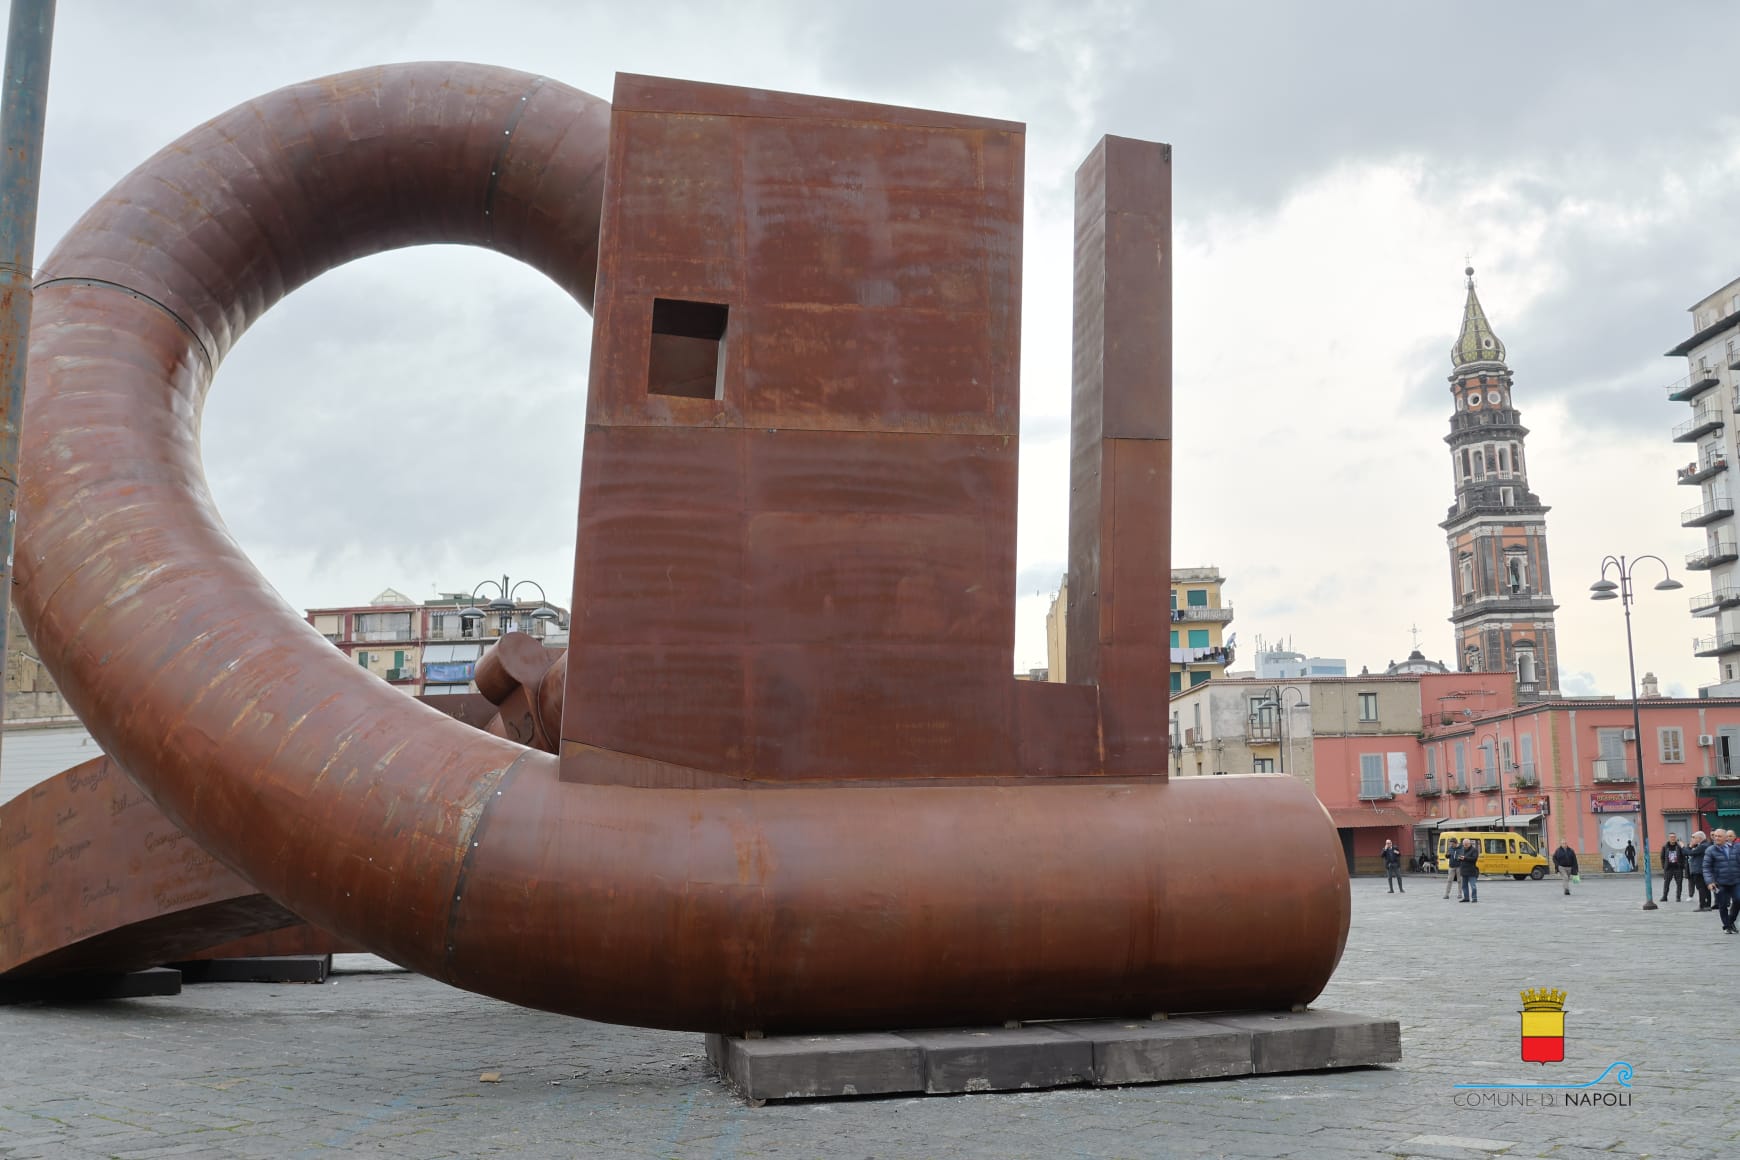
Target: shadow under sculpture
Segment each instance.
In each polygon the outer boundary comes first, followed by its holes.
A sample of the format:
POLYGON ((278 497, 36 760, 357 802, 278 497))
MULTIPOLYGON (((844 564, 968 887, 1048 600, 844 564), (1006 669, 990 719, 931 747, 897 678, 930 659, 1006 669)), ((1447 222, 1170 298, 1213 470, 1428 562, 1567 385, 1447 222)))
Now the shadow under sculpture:
MULTIPOLYGON (((17 562, 19 607, 44 662, 102 745, 166 816, 220 862, 292 913, 435 979, 513 1002, 610 1022, 723 1032, 910 1027, 1191 1010, 1282 1009, 1314 999, 1337 964, 1349 924, 1349 892, 1335 831, 1308 788, 1287 777, 1166 778, 1170 452, 1170 150, 1107 137, 1078 174, 1069 685, 1012 679, 1023 129, 1005 121, 622 75, 611 106, 546 78, 472 64, 432 63, 377 67, 291 86, 226 112, 146 161, 87 213, 45 263, 32 332, 17 562), (397 246, 467 242, 525 260, 594 312, 570 652, 518 708, 537 749, 469 727, 411 700, 348 662, 271 590, 224 528, 201 474, 198 414, 217 365, 246 328, 283 295, 338 264, 397 246), (1226 870, 1231 834, 1256 856, 1226 870)), ((12 868, 0 905, 27 922, 35 864, 12 868)))

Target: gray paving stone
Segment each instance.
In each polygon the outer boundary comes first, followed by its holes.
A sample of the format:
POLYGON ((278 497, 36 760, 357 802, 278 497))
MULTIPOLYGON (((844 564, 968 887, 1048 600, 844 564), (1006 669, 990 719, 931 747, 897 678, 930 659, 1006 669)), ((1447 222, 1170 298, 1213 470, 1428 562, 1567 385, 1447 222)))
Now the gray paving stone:
POLYGON ((1399 1022, 1377 1018, 1353 1013, 1315 1009, 1306 1011, 1212 1016, 1206 1021, 1252 1035, 1252 1071, 1259 1074, 1313 1070, 1338 1067, 1368 1066, 1399 1062, 1402 1058, 1399 1022))
POLYGON ((1390 897, 1379 880, 1355 880, 1347 954, 1318 1006, 1400 1021, 1406 1053, 1401 1063, 1368 1070, 1270 1075, 1146 1087, 1078 1087, 941 1099, 921 1096, 747 1107, 710 1073, 701 1036, 607 1026, 515 1009, 403 973, 340 976, 336 988, 211 984, 170 997, 88 1005, 29 1005, 0 1009, 0 1150, 5 1160, 56 1160, 214 1139, 220 1157, 285 1159, 352 1155, 768 1158, 855 1157, 1138 1158, 1237 1155, 1281 1138, 1292 1156, 1393 1156, 1404 1140, 1427 1134, 1517 1141, 1510 1157, 1583 1157, 1579 1149, 1664 1160, 1736 1153, 1740 1126, 1731 1092, 1740 1071, 1740 1037, 1710 1031, 1711 987, 1740 969, 1740 939, 1720 937, 1708 914, 1639 911, 1638 883, 1590 880, 1569 899, 1538 883, 1484 882, 1480 907, 1456 906, 1421 890, 1390 897), (1635 1066, 1633 1107, 1566 1115, 1458 1109, 1451 1084, 1529 1078, 1517 1057, 1519 990, 1543 985, 1567 990, 1567 1060, 1531 1075, 1586 1083, 1617 1058, 1635 1066), (153 1126, 240 1123, 239 1127, 165 1139, 153 1126), (485 1067, 503 1070, 502 1085, 478 1084, 485 1067), (48 1119, 70 1101, 94 1112, 48 1119))
POLYGON ((706 1036, 707 1058, 740 1093, 751 1099, 782 1099, 907 1093, 925 1090, 925 1070, 922 1049, 910 1039, 890 1034, 863 1033, 850 1035, 782 1036, 760 1039, 715 1035, 706 1036))
POLYGON ((902 1037, 918 1045, 923 1051, 924 1091, 933 1094, 1001 1091, 1057 1087, 1089 1082, 1093 1074, 1093 1052, 1091 1043, 1047 1026, 902 1032, 902 1037))
POLYGON ((1138 1084, 1243 1075, 1252 1073, 1252 1037, 1249 1032, 1198 1019, 1070 1022, 1052 1025, 1059 1031, 1087 1040, 1093 1047, 1093 1080, 1105 1085, 1138 1084))

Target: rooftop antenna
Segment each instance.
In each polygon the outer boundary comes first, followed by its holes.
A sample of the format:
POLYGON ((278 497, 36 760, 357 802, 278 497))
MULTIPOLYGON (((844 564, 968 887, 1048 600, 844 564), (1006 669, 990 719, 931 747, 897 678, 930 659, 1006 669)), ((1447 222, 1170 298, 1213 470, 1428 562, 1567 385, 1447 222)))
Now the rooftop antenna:
POLYGON ((1412 637, 1414 650, 1418 652, 1420 644, 1420 630, 1417 623, 1410 625, 1410 632, 1412 637))

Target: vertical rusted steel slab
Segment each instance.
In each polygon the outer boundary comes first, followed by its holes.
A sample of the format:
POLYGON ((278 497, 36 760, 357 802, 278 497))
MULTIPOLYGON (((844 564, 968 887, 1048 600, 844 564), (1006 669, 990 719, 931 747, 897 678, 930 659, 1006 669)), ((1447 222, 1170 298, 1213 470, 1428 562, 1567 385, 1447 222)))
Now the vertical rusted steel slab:
POLYGON ((1011 723, 1023 130, 1013 123, 918 110, 621 75, 613 105, 579 521, 574 612, 563 734, 565 779, 646 783, 647 766, 625 767, 624 756, 693 769, 699 781, 877 780, 1006 774, 1014 763, 1011 723), (710 342, 717 367, 698 371, 697 350, 710 342))
MULTIPOLYGON (((56 0, 12 0, 6 48, 3 95, 0 99, 0 279, 0 673, 5 671, 12 579, 19 445, 31 317, 34 250, 44 122, 56 0)), ((4 700, 0 697, 0 721, 4 720, 4 700)))
POLYGON ((1170 147, 1163 144, 1106 136, 1077 170, 1068 637, 1070 681, 1099 686, 1102 759, 1106 774, 1166 777, 1170 659, 1169 632, 1170 537, 1171 325, 1170 147))

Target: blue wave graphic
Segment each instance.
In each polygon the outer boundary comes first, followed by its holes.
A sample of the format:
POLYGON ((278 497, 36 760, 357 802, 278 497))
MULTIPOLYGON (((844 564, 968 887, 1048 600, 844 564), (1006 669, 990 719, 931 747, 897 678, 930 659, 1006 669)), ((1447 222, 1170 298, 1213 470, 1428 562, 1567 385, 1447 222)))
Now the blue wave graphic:
POLYGON ((1614 1061, 1596 1079, 1580 1084, 1524 1083, 1457 1083, 1452 1086, 1458 1089, 1527 1089, 1580 1090, 1594 1087, 1613 1073, 1615 1081, 1622 1087, 1630 1088, 1634 1070, 1630 1062, 1614 1061))

